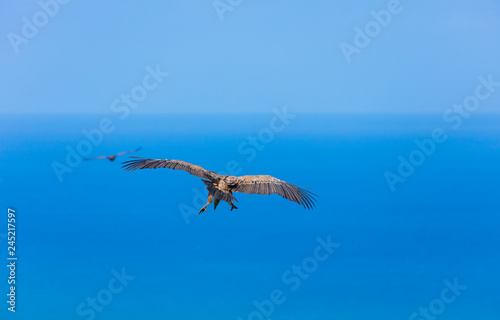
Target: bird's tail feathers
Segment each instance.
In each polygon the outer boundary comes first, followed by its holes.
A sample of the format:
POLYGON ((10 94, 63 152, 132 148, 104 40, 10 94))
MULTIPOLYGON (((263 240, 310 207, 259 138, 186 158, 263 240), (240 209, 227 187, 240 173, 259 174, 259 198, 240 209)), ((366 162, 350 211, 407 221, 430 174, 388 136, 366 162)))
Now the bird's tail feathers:
POLYGON ((224 201, 228 203, 233 203, 234 201, 238 202, 238 200, 234 197, 232 193, 224 192, 216 188, 211 181, 203 179, 201 179, 203 182, 207 187, 206 189, 209 191, 209 195, 212 195, 219 199, 224 201))

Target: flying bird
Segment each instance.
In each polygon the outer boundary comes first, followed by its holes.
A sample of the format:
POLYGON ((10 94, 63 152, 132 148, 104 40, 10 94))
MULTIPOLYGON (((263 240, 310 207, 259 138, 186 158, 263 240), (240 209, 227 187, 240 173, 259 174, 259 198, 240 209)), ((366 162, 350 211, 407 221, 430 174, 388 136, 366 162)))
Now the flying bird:
POLYGON ((137 148, 137 149, 130 151, 121 152, 114 155, 108 156, 99 156, 91 158, 84 158, 84 160, 88 160, 103 159, 109 159, 110 161, 114 161, 116 157, 132 153, 134 153, 141 150, 142 147, 137 148))
POLYGON ((289 200, 297 203, 308 209, 312 209, 316 203, 315 194, 302 188, 268 175, 249 175, 241 176, 221 175, 190 163, 179 160, 159 159, 152 159, 137 157, 128 157, 136 159, 123 162, 122 168, 127 171, 134 171, 138 169, 146 169, 167 168, 175 170, 183 170, 201 179, 209 192, 207 203, 199 210, 198 214, 204 211, 207 211, 206 207, 214 201, 214 211, 221 200, 227 202, 231 207, 231 211, 238 208, 234 205, 234 201, 238 202, 232 192, 237 192, 251 194, 261 194, 266 195, 273 194, 277 194, 289 200))

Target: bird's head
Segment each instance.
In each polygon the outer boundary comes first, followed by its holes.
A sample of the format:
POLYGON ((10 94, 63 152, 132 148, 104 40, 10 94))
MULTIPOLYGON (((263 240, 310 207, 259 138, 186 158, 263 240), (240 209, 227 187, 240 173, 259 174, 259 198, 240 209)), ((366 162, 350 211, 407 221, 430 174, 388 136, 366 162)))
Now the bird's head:
POLYGON ((208 171, 208 173, 210 176, 211 180, 215 182, 219 182, 222 176, 221 175, 217 173, 212 171, 208 171))
POLYGON ((228 184, 235 184, 237 181, 236 177, 228 175, 224 176, 224 181, 228 184))

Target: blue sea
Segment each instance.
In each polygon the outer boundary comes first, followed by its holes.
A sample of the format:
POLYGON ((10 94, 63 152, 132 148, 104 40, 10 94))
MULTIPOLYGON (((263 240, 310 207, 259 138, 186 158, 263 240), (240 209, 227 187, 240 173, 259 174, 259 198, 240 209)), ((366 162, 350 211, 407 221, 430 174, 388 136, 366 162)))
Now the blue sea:
POLYGON ((500 116, 474 114, 459 124, 444 121, 441 114, 415 115, 341 115, 287 114, 281 109, 263 115, 213 114, 133 115, 121 119, 115 115, 4 115, 0 120, 0 185, 1 197, 0 244, 2 261, 0 271, 0 319, 179 319, 270 319, 341 320, 500 319, 500 165, 500 116), (240 175, 265 173, 299 186, 311 188, 318 200, 313 211, 275 195, 235 194, 239 209, 231 211, 227 202, 198 215, 208 195, 201 180, 185 172, 162 169, 125 172, 120 165, 128 156, 119 157, 113 162, 102 160, 85 161, 80 158, 109 155, 142 147, 134 156, 185 160, 210 170, 240 175), (8 207, 15 211, 15 313, 10 310, 7 228, 8 207))

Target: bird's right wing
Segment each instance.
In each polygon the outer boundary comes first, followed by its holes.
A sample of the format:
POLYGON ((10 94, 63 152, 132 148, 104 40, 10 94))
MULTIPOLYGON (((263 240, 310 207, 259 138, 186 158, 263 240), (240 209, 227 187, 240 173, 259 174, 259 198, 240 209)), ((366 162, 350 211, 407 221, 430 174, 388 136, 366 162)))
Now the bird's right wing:
POLYGON ((143 148, 141 147, 138 148, 134 150, 129 151, 121 152, 115 155, 116 156, 121 156, 126 154, 133 153, 140 151, 143 148))
POLYGON ((96 156, 98 157, 88 158, 84 158, 84 160, 90 160, 101 159, 105 159, 109 158, 106 156, 96 156))
POLYGON ((205 169, 199 166, 188 163, 180 160, 158 159, 152 159, 137 157, 128 157, 130 158, 134 158, 136 159, 123 162, 122 168, 127 171, 133 171, 139 169, 146 169, 167 168, 175 170, 182 170, 187 172, 195 176, 206 179, 212 179, 212 172, 205 169))

